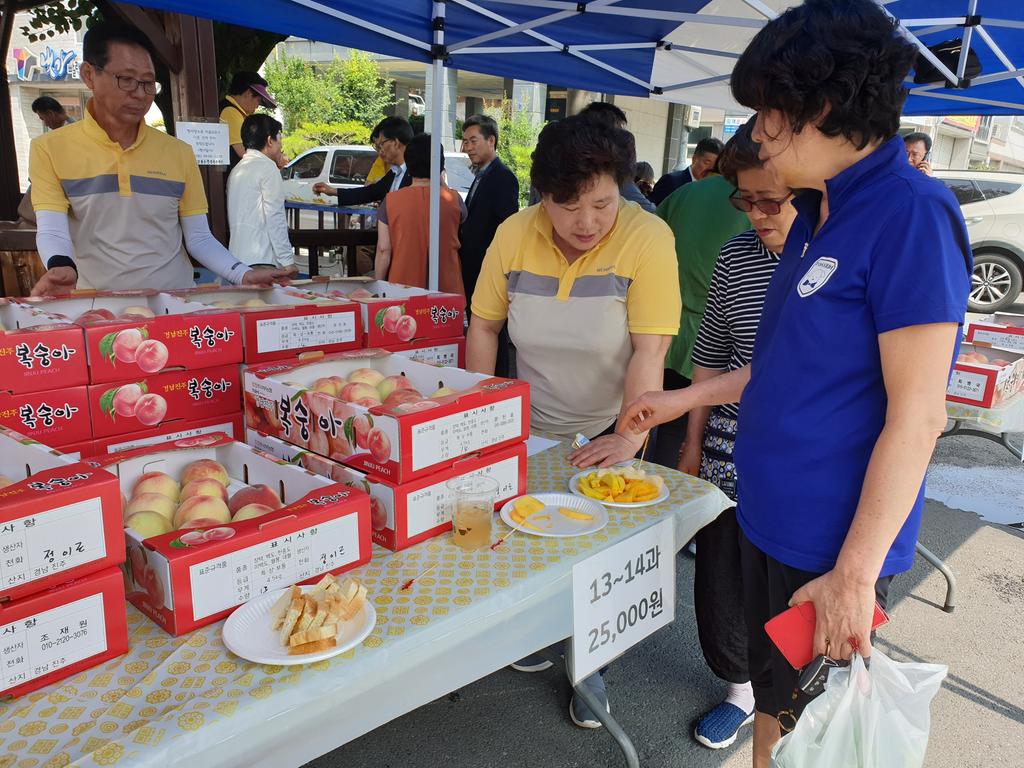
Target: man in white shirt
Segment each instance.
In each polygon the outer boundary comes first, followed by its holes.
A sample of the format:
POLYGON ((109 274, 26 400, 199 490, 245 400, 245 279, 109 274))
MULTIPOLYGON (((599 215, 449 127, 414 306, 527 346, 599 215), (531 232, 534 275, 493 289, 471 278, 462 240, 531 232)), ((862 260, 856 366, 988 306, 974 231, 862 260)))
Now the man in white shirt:
POLYGON ((246 117, 241 128, 242 143, 246 151, 229 176, 227 184, 227 199, 230 233, 229 250, 234 257, 244 264, 274 266, 289 269, 294 268, 294 253, 288 237, 282 181, 279 169, 282 124, 266 114, 253 114, 246 117))

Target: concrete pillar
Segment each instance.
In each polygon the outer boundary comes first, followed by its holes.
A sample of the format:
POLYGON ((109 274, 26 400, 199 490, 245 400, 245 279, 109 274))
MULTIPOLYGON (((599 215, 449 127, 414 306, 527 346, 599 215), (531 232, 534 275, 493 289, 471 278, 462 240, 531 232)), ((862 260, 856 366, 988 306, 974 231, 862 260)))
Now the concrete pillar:
POLYGON ((686 149, 688 133, 683 120, 685 109, 685 105, 673 103, 670 108, 667 120, 666 140, 663 172, 668 172, 685 168, 687 164, 686 149))
POLYGON ((409 87, 400 85, 396 82, 394 86, 395 104, 386 111, 391 116, 396 116, 408 119, 410 115, 409 102, 409 87))
POLYGON ((538 125, 543 123, 546 106, 546 86, 542 84, 518 80, 514 80, 512 90, 512 108, 514 113, 524 112, 529 116, 531 124, 538 125))
POLYGON ((474 115, 482 114, 484 110, 484 104, 483 99, 476 97, 470 97, 468 95, 465 99, 465 118, 468 118, 474 115))

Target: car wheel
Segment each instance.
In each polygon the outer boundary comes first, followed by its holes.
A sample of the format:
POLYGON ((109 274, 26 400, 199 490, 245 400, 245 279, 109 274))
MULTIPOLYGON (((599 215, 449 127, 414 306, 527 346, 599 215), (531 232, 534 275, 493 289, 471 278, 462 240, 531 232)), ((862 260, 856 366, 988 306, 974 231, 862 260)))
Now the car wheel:
POLYGON ((998 253, 980 253, 975 255, 971 287, 968 305, 970 312, 989 313, 1003 310, 1017 301, 1022 289, 1022 276, 1020 266, 1012 259, 998 253))

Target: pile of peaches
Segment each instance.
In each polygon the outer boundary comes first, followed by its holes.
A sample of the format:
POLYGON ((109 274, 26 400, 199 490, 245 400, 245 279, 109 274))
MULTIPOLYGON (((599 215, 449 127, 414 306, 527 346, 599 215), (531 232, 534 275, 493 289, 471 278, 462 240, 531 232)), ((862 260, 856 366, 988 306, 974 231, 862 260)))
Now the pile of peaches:
POLYGON ((201 459, 187 465, 181 474, 180 482, 164 472, 149 472, 142 475, 134 485, 131 497, 124 505, 124 524, 144 538, 162 535, 173 530, 201 529, 256 518, 274 511, 282 506, 280 498, 269 486, 260 484, 243 487, 230 495, 228 489, 230 479, 223 465, 213 459, 201 459))
POLYGON ((131 306, 122 310, 119 315, 115 315, 111 310, 101 307, 95 307, 84 312, 74 318, 73 322, 79 324, 87 324, 97 322, 113 321, 118 319, 132 321, 148 319, 155 317, 154 311, 145 306, 131 306))
MULTIPOLYGON (((400 374, 387 376, 372 368, 360 368, 353 371, 346 379, 339 376, 322 377, 315 380, 309 389, 313 392, 317 392, 365 407, 383 406, 392 407, 424 401, 424 395, 420 393, 406 376, 400 374)), ((456 394, 455 390, 441 385, 429 398, 436 398, 456 394)))

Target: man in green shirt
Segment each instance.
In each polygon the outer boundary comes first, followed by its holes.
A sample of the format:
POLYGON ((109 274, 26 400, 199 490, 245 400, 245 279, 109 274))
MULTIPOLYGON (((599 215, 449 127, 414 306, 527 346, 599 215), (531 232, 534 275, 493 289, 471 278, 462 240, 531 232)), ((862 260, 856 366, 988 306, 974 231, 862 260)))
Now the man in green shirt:
MULTIPOLYGON (((734 191, 733 186, 717 173, 717 169, 702 180, 680 187, 658 206, 657 213, 674 232, 682 305, 680 330, 672 342, 665 359, 664 386, 665 391, 684 388, 689 385, 692 374, 692 351, 703 316, 712 274, 720 249, 728 240, 751 227, 746 215, 732 206, 728 198, 734 191)), ((687 416, 660 426, 651 460, 664 466, 677 467, 686 432, 687 416)))

